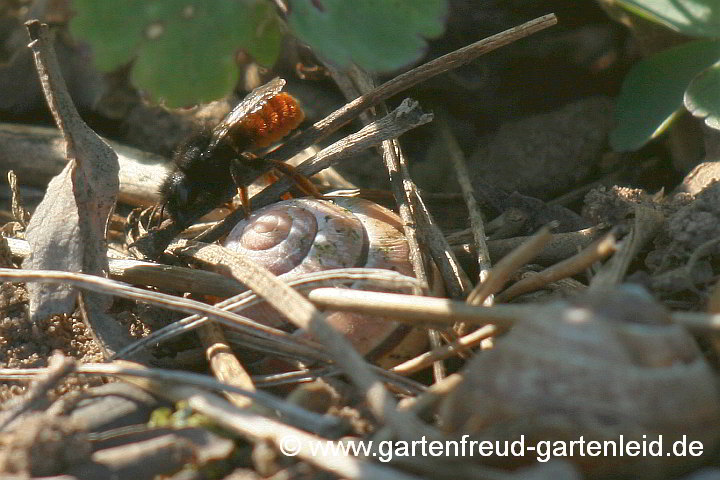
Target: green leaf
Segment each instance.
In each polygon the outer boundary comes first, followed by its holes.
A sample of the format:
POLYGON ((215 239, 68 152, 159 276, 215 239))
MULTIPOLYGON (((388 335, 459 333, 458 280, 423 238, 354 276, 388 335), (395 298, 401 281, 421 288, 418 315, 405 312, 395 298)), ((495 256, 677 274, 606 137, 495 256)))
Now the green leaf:
POLYGON ((73 9, 76 13, 70 24, 70 30, 73 35, 90 43, 93 48, 96 66, 103 71, 109 71, 132 60, 143 38, 143 33, 148 25, 158 21, 168 14, 162 10, 167 5, 141 0, 128 0, 123 3, 123 12, 118 11, 117 3, 110 0, 73 0, 73 9))
POLYGON ((705 119, 705 122, 709 127, 720 130, 720 61, 697 75, 691 82, 684 96, 684 102, 685 106, 694 116, 705 119))
POLYGON ((687 43, 648 57, 637 64, 625 78, 616 106, 616 126, 610 135, 611 146, 617 151, 635 150, 664 131, 676 112, 682 107, 684 93, 692 79, 700 72, 720 59, 720 40, 711 41, 701 40, 687 43))
POLYGON ((244 48, 262 64, 271 65, 278 57, 282 36, 281 23, 267 0, 186 0, 182 2, 174 0, 74 0, 73 7, 77 14, 71 22, 71 32, 77 37, 88 41, 93 48, 96 65, 102 70, 110 71, 134 59, 131 78, 135 86, 148 92, 171 107, 182 106, 216 99, 229 93, 237 83, 238 73, 235 56, 238 49, 244 48))
POLYGON ((433 38, 442 34, 448 10, 447 0, 291 0, 290 4, 289 25, 298 38, 312 47, 317 54, 341 68, 352 62, 367 70, 376 72, 396 70, 420 59, 427 47, 425 38, 433 38))
POLYGON ((628 10, 639 15, 666 26, 681 33, 691 36, 716 38, 720 37, 720 2, 716 0, 618 0, 619 4, 628 10))
POLYGON ((268 67, 272 66, 280 55, 285 26, 280 19, 275 13, 273 6, 268 2, 256 2, 249 16, 250 24, 253 29, 254 34, 245 42, 244 47, 253 58, 261 65, 268 67))

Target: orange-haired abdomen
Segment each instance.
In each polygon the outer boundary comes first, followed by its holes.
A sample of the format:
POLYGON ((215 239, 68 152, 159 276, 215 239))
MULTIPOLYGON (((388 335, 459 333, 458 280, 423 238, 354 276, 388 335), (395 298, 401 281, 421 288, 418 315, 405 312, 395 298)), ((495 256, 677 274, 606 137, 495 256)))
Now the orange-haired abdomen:
POLYGON ((296 99, 287 93, 282 92, 269 100, 257 111, 247 116, 237 127, 237 131, 249 139, 255 147, 266 147, 278 141, 300 125, 304 118, 304 114, 296 99))

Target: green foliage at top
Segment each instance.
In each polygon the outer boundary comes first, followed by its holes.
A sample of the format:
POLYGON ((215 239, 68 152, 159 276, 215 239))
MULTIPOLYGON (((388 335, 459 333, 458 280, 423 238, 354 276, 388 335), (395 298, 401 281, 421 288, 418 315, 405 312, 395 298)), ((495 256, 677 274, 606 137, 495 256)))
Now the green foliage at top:
POLYGON ((696 116, 703 118, 708 126, 720 129, 720 76, 717 64, 720 60, 720 0, 618 0, 618 3, 632 12, 684 34, 707 39, 689 42, 653 55, 636 64, 625 79, 616 107, 616 126, 610 137, 611 146, 617 151, 635 150, 663 132, 684 108, 696 116))
POLYGON ((215 99, 229 93, 238 81, 238 70, 234 60, 237 50, 243 48, 261 64, 272 65, 279 53, 282 36, 281 23, 271 4, 263 0, 186 0, 181 2, 174 0, 73 0, 73 9, 77 12, 70 25, 72 35, 91 43, 97 67, 105 71, 110 71, 134 59, 131 79, 137 87, 145 90, 172 108, 215 99))
POLYGON ((425 38, 433 38, 442 34, 448 10, 447 0, 290 0, 290 12, 288 23, 297 37, 312 47, 317 54, 341 68, 352 62, 367 70, 376 72, 396 70, 420 59, 426 47, 425 38))
MULTIPOLYGON (((219 98, 230 92, 238 81, 238 70, 234 60, 237 50, 244 49, 261 65, 271 66, 278 57, 285 26, 270 0, 73 0, 73 9, 76 13, 70 24, 71 32, 76 38, 86 41, 92 46, 97 67, 104 71, 109 71, 132 61, 131 79, 134 85, 170 107, 184 106, 219 98)), ((325 58, 341 67, 353 61, 371 71, 386 71, 400 68, 420 58, 426 46, 425 38, 440 36, 448 9, 447 0, 296 0, 291 2, 290 24, 299 38, 306 42, 325 58)))
MULTIPOLYGON (((720 57, 720 41, 710 41, 690 42, 646 58, 637 64, 625 78, 621 92, 616 104, 616 116, 617 124, 610 136, 611 145, 617 150, 621 151, 638 149, 651 139, 661 134, 683 106, 683 99, 688 86, 699 73, 716 62, 720 57)), ((720 101, 720 83, 716 87, 715 102, 720 101)))
POLYGON ((720 102, 718 98, 720 95, 720 61, 698 75, 693 79, 685 93, 684 100, 685 107, 696 116, 705 119, 705 122, 709 127, 720 130, 720 102))
POLYGON ((619 5, 643 17, 689 36, 714 38, 720 36, 720 1, 716 0, 618 0, 619 5))

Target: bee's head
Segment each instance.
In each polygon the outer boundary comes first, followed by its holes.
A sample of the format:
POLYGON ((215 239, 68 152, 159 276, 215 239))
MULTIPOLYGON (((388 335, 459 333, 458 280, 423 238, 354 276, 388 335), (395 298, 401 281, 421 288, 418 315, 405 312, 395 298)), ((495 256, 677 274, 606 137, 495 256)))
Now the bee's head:
POLYGON ((195 169, 201 168, 206 162, 207 151, 210 140, 210 133, 204 131, 190 137, 177 147, 173 155, 173 160, 178 169, 184 172, 188 172, 195 169))

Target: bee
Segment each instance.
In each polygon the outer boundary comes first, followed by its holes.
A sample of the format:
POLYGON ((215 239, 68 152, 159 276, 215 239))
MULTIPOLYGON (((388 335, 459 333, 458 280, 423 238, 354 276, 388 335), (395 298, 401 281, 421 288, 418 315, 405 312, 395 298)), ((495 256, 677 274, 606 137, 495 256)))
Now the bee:
POLYGON ((292 176, 291 166, 258 157, 251 151, 272 145, 298 127, 304 119, 304 113, 296 99, 282 90, 286 80, 275 78, 266 84, 255 89, 249 94, 211 131, 205 130, 193 135, 180 145, 173 157, 175 168, 165 179, 160 188, 163 208, 174 222, 184 229, 196 220, 198 211, 208 211, 227 201, 239 188, 244 207, 249 209, 246 187, 266 171, 269 164, 292 176))

